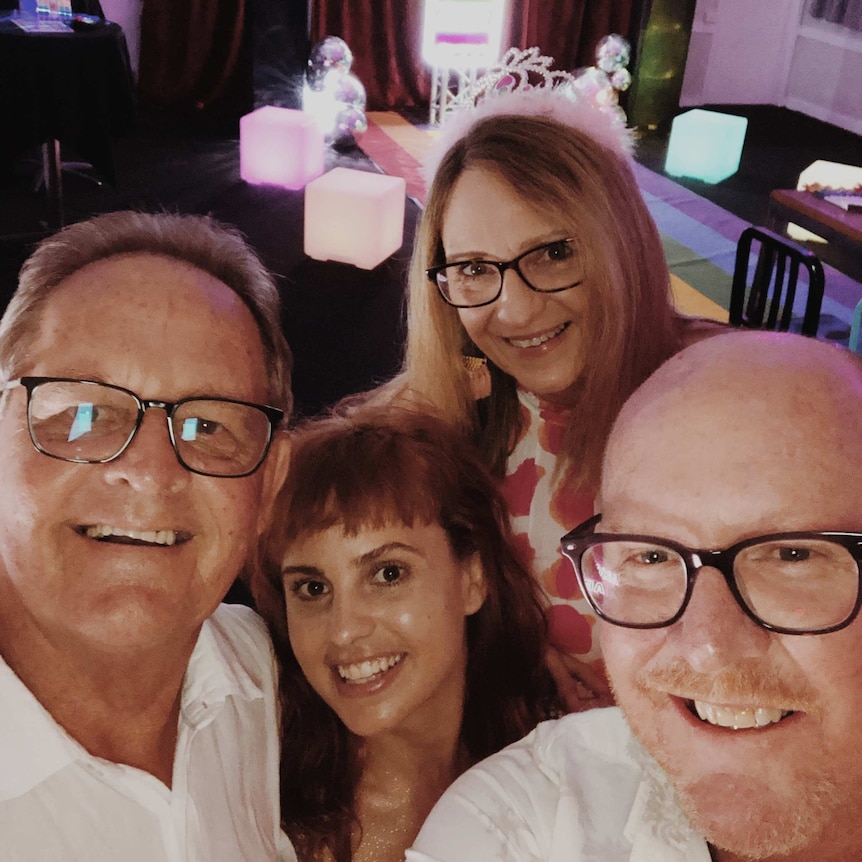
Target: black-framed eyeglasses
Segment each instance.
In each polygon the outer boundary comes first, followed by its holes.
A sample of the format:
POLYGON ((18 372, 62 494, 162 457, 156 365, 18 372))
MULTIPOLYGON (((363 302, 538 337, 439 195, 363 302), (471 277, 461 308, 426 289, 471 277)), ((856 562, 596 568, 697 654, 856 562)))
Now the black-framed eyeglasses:
POLYGON ((563 238, 531 248, 510 261, 503 262, 478 259, 462 260, 429 268, 426 272, 428 279, 435 283, 443 299, 451 305, 461 308, 480 307, 494 302, 502 293, 505 270, 513 269, 530 290, 541 293, 553 293, 567 290, 579 285, 584 277, 582 262, 574 238, 563 238))
POLYGON ((283 417, 283 411, 274 407, 220 397, 190 397, 171 402, 141 398, 130 390, 112 384, 71 378, 27 376, 6 383, 4 390, 21 386, 27 391, 27 415, 30 438, 35 448, 47 456, 75 463, 107 463, 119 457, 130 445, 140 427, 146 410, 156 408, 165 410, 170 441, 180 465, 192 472, 207 476, 238 478, 255 473, 266 456, 275 430, 283 417))
POLYGON ((714 567, 722 573, 734 598, 745 613, 761 627, 782 634, 823 634, 844 628, 857 616, 860 606, 860 563, 862 559, 862 533, 821 531, 776 533, 747 539, 721 550, 691 549, 669 539, 639 534, 592 533, 602 515, 596 515, 561 538, 561 550, 573 565, 582 593, 598 616, 616 625, 640 630, 670 626, 681 618, 691 598, 696 578, 703 567, 714 567))

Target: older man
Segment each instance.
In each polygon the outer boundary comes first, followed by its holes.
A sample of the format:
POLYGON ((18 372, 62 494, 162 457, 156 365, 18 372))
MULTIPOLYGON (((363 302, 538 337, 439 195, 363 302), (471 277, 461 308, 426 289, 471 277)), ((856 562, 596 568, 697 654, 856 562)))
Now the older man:
POLYGON ((269 860, 294 858, 279 827, 276 723, 273 657, 262 623, 248 608, 218 605, 250 554, 284 466, 285 445, 276 431, 289 406, 290 354, 279 327, 278 298, 273 281, 237 233, 201 217, 115 213, 69 227, 40 245, 22 269, 19 287, 0 324, 0 821, 0 860, 50 860, 269 860))
POLYGON ((695 345, 668 362, 631 398, 618 419, 606 453, 599 516, 563 538, 563 552, 574 562, 583 590, 599 616, 604 654, 620 709, 601 710, 542 725, 530 736, 465 774, 443 798, 420 834, 410 859, 641 862, 732 862, 763 860, 835 862, 862 856, 862 620, 859 616, 862 546, 862 370, 858 358, 836 347, 795 336, 733 332, 695 345))

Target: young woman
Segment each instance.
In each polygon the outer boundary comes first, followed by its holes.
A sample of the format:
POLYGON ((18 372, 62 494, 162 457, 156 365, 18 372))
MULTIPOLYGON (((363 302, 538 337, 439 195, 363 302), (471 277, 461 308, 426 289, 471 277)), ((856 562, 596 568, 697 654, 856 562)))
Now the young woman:
POLYGON ((558 711, 553 682, 544 666, 544 618, 533 579, 518 563, 511 541, 505 506, 474 448, 447 423, 415 410, 371 406, 309 423, 295 434, 289 477, 276 502, 274 522, 262 543, 262 558, 251 582, 257 606, 270 625, 281 666, 283 824, 301 860, 400 861, 441 792, 468 766, 528 732, 540 720, 558 711))
POLYGON ((517 539, 549 602, 550 665, 571 710, 608 703, 599 646, 593 637, 594 618, 558 548, 560 535, 591 515, 604 443, 612 422, 625 399, 653 370, 687 343, 721 329, 720 325, 680 315, 672 304, 669 273, 660 237, 635 181, 630 161, 631 139, 618 115, 606 113, 585 100, 574 102, 554 89, 540 89, 486 98, 484 103, 449 120, 426 168, 430 186, 417 237, 410 280, 407 348, 403 374, 377 393, 385 399, 400 387, 427 400, 448 420, 478 442, 491 470, 505 478, 504 491, 517 539))

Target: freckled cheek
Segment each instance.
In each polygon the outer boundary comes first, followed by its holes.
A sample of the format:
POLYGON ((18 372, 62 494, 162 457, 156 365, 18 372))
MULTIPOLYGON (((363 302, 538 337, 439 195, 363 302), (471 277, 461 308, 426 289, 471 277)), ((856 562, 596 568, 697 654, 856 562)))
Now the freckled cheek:
POLYGON ((27 494, 32 488, 37 495, 40 489, 51 489, 44 492, 50 499, 60 499, 64 494, 60 488, 73 489, 76 483, 89 481, 93 478, 91 474, 92 466, 73 464, 46 456, 36 451, 27 436, 26 444, 21 443, 24 448, 8 453, 16 462, 9 471, 4 469, 2 475, 8 477, 7 487, 16 487, 21 489, 17 494, 27 494))
MULTIPOLYGON (((257 522, 261 504, 261 494, 259 488, 243 490, 241 493, 226 495, 223 487, 217 487, 210 490, 210 498, 214 504, 210 507, 210 517, 217 523, 224 534, 229 537, 235 537, 244 542, 251 542, 257 535, 257 522)), ((221 480, 225 481, 243 481, 241 480, 221 480)))

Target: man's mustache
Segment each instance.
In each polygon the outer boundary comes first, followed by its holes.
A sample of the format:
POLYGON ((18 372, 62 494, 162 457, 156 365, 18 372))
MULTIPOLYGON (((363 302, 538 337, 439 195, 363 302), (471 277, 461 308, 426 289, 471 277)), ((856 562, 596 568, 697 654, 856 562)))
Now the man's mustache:
POLYGON ((811 714, 818 711, 816 691, 802 678, 793 677, 771 668, 762 660, 748 658, 710 674, 695 671, 682 657, 663 667, 644 670, 637 675, 637 683, 648 690, 663 692, 684 699, 727 705, 772 707, 811 714))

